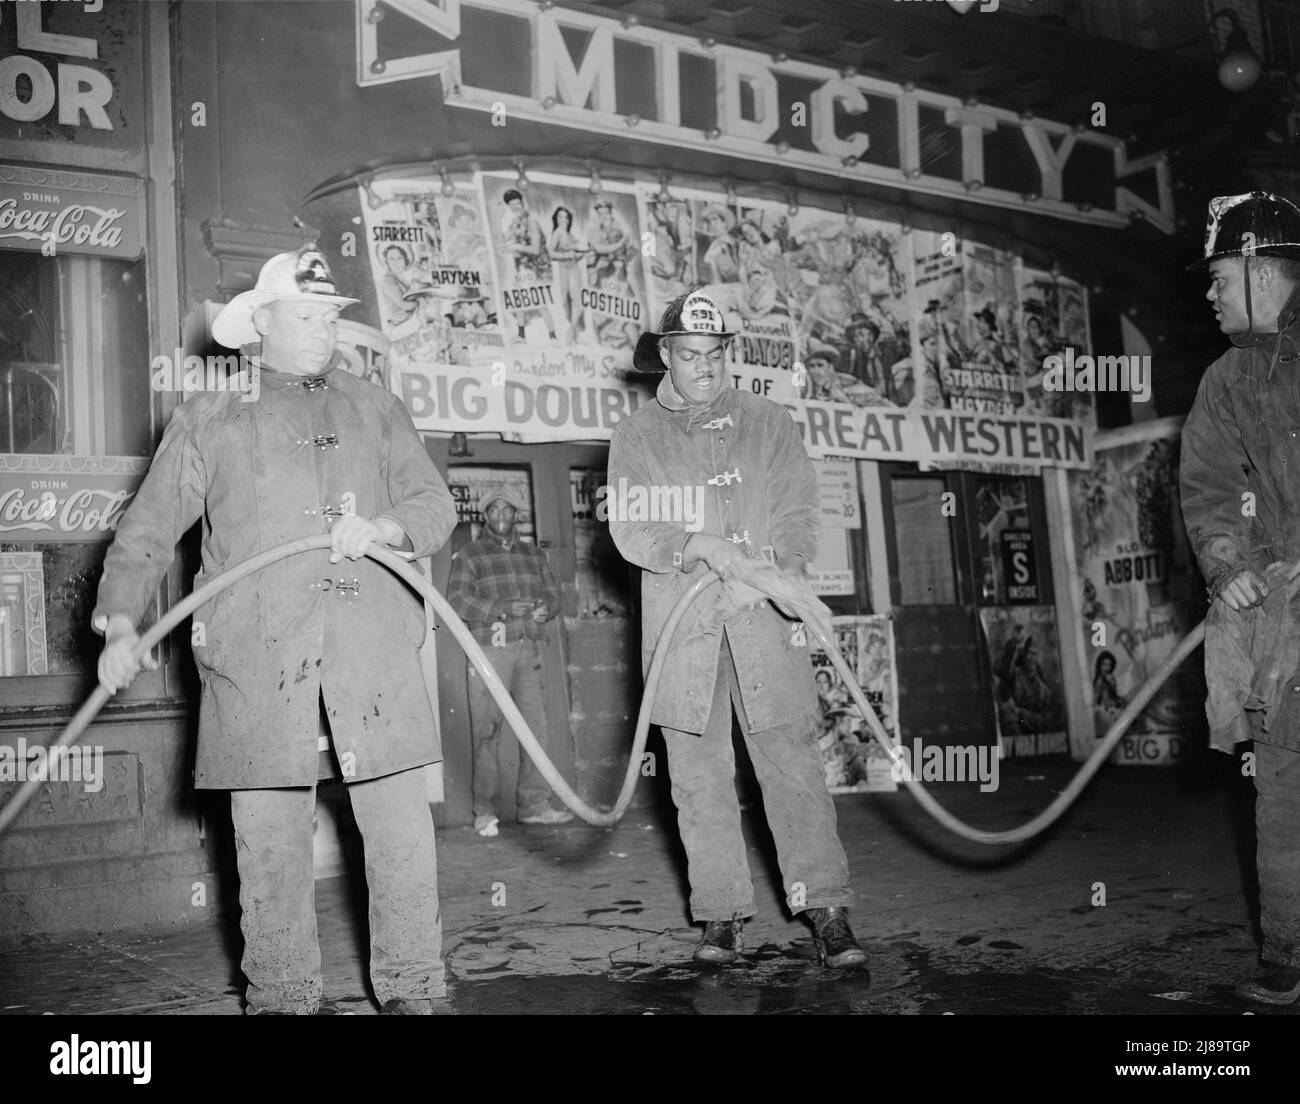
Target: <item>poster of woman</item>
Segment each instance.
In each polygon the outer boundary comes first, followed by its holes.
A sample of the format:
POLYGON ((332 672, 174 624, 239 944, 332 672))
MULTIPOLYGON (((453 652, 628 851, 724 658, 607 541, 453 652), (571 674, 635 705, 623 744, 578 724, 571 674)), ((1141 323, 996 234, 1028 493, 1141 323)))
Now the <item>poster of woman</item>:
POLYGON ((443 195, 441 179, 397 178, 373 181, 363 193, 361 208, 384 332, 391 342, 389 354, 396 368, 416 364, 471 364, 476 356, 496 356, 505 347, 495 308, 495 291, 477 189, 468 184, 457 184, 450 195, 443 195))
MULTIPOLYGON (((872 735, 868 721, 826 653, 814 639, 809 641, 817 690, 820 729, 819 738, 828 789, 833 793, 884 792, 898 788, 891 774, 891 760, 872 735)), ((889 736, 898 739, 897 699, 897 679, 892 621, 882 616, 847 616, 832 619, 837 646, 856 678, 857 683, 889 736)))
MULTIPOLYGON (((1164 419, 1097 436, 1094 471, 1068 474, 1080 619, 1078 628, 1096 738, 1101 739, 1127 703, 1205 613, 1204 590, 1196 572, 1181 520, 1177 479, 1179 420, 1164 419)), ((1181 758, 1188 740, 1203 738, 1205 689, 1202 664, 1185 662, 1177 669, 1135 721, 1115 751, 1115 762, 1166 764, 1181 758)))

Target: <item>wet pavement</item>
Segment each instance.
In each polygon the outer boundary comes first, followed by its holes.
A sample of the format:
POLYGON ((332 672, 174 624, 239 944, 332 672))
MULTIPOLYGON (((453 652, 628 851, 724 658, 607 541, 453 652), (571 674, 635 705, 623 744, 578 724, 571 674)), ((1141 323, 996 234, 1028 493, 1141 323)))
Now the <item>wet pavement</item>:
MULTIPOLYGON (((1248 1005, 1233 996, 1232 987, 1255 969, 1250 788, 1228 758, 1207 753, 1176 769, 1106 768, 1062 822, 1026 848, 988 848, 959 841, 934 825, 907 793, 838 796, 835 801, 858 900, 850 918, 869 956, 869 971, 834 972, 819 966, 806 925, 787 914, 767 830, 752 808, 746 822, 758 913, 747 925, 745 959, 730 968, 697 968, 689 960, 699 933, 686 916, 684 866, 670 809, 656 803, 636 808, 614 829, 506 827, 492 840, 461 826, 439 830, 440 880, 452 1005, 458 1014, 589 1015, 960 1015, 1294 1016, 1300 1009, 1248 1005)), ((242 1011, 237 912, 229 909, 204 925, 0 942, 0 1005, 6 1015, 237 1015, 242 1011)), ((316 883, 328 1013, 376 1014, 365 977, 364 883, 358 872, 316 883)), ((1004 761, 998 792, 953 784, 934 787, 939 800, 976 826, 1001 829, 1022 822, 1051 800, 1077 767, 1067 761, 1004 761)))

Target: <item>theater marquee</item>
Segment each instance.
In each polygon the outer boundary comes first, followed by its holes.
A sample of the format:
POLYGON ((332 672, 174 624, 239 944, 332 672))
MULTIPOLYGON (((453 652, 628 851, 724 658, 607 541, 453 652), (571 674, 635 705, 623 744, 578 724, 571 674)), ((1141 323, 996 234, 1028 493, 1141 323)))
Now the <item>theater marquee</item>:
POLYGON ((1100 225, 1125 226, 1136 213, 1168 233, 1174 232, 1174 210, 1167 163, 1162 153, 1130 159, 1123 141, 1090 127, 1022 117, 1017 113, 883 80, 795 60, 774 61, 768 54, 651 27, 519 0, 356 0, 358 85, 364 87, 437 75, 446 103, 491 114, 495 120, 524 119, 807 170, 844 179, 878 183, 1100 225), (1034 185, 1015 191, 990 184, 985 163, 985 136, 995 134, 1019 145, 1034 168, 1034 185), (960 132, 961 179, 933 175, 922 168, 921 133, 939 124, 960 132), (1072 192, 1065 179, 1067 165, 1087 159, 1087 178, 1104 180, 1103 194, 1072 192), (431 32, 443 48, 412 54, 410 42, 428 40, 431 32), (525 44, 526 52, 521 70, 508 44, 525 44), (872 129, 878 129, 880 150, 872 149, 872 129))

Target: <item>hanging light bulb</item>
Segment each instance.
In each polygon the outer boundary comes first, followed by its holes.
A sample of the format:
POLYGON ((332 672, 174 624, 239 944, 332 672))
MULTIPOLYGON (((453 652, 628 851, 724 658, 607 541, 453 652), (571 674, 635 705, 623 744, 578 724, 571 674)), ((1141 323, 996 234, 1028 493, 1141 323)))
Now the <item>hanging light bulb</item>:
POLYGON ((854 226, 857 216, 851 200, 847 196, 844 200, 844 204, 845 226, 851 229, 854 226))
POLYGON ((1225 89, 1235 92, 1247 91, 1257 83, 1263 71, 1261 61, 1254 51, 1242 25, 1238 13, 1230 9, 1224 9, 1213 14, 1210 18, 1212 24, 1220 18, 1228 18, 1232 25, 1224 43, 1224 50, 1218 69, 1219 81, 1225 89))
POLYGON ((795 191, 791 189, 786 191, 787 207, 787 212, 792 218, 799 213, 799 207, 795 191))
POLYGON ((441 188, 442 196, 450 198, 455 194, 455 186, 450 178, 449 172, 445 166, 439 165, 438 171, 442 181, 441 188))
POLYGON ((669 173, 662 173, 659 175, 660 189, 656 196, 656 200, 661 203, 666 203, 671 202, 673 197, 668 187, 669 173))
POLYGON ((384 201, 378 196, 373 187, 373 176, 368 175, 362 179, 362 185, 366 195, 368 205, 372 210, 376 210, 382 206, 384 201))
POLYGON ((596 195, 600 193, 603 187, 603 183, 598 169, 593 162, 588 162, 590 177, 589 190, 591 194, 596 195))
POLYGON ((516 158, 514 164, 517 170, 516 188, 522 191, 527 189, 530 183, 526 175, 524 164, 522 159, 516 158))

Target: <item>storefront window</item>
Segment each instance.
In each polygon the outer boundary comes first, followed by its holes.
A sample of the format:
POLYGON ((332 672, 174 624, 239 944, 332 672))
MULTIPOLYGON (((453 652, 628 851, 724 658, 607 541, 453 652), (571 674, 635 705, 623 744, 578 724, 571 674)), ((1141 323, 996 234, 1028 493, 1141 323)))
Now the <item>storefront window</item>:
POLYGON ((578 618, 609 618, 629 616, 630 607, 628 566, 615 546, 606 521, 597 515, 603 497, 598 492, 607 482, 607 471, 584 467, 571 467, 569 476, 575 551, 578 618))
POLYGON ((144 263, 81 256, 45 257, 34 253, 6 252, 0 276, 0 453, 147 456, 152 450, 147 306, 144 263))
POLYGON ((897 567, 900 587, 900 605, 955 605, 957 601, 956 569, 950 519, 942 510, 947 483, 941 475, 891 479, 891 490, 895 521, 896 541, 899 552, 897 567))
POLYGON ((81 671, 100 650, 89 624, 104 557, 117 518, 146 467, 152 447, 148 321, 144 263, 88 256, 47 256, 6 250, 0 274, 0 632, 0 677, 71 674, 81 671))

